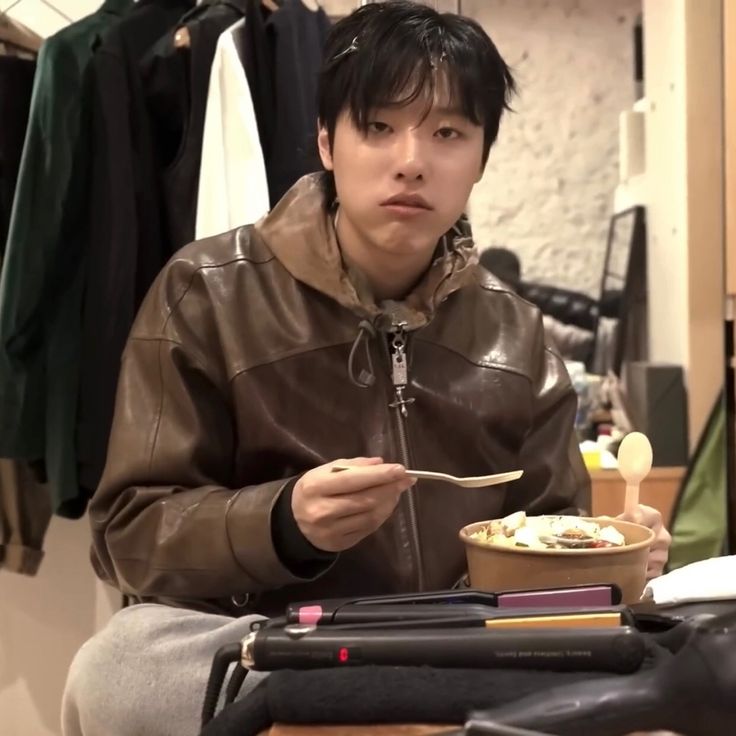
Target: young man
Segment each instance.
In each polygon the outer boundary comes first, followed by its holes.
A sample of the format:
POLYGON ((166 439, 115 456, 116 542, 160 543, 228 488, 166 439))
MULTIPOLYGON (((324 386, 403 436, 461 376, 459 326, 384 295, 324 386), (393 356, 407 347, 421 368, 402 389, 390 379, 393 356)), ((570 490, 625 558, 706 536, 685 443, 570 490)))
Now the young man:
MULTIPOLYGON (((320 89, 319 149, 327 173, 303 178, 262 222, 184 248, 163 271, 140 311, 123 359, 116 415, 104 478, 90 508, 94 539, 93 562, 99 575, 139 601, 169 604, 128 607, 82 649, 71 669, 64 705, 65 734, 193 734, 213 651, 247 633, 251 614, 279 614, 288 600, 450 588, 465 574, 465 556, 457 535, 462 525, 524 509, 531 514, 572 513, 590 506, 588 479, 572 433, 576 398, 559 357, 545 348, 540 314, 479 268, 463 209, 482 172, 513 88, 512 75, 487 34, 473 21, 406 2, 366 5, 338 24, 328 40, 320 89), (407 466, 468 476, 523 468, 524 478, 509 486, 471 490, 425 481, 414 487, 407 466)), ((659 532, 651 573, 659 571, 668 543, 657 512, 642 508, 641 519, 659 532)))

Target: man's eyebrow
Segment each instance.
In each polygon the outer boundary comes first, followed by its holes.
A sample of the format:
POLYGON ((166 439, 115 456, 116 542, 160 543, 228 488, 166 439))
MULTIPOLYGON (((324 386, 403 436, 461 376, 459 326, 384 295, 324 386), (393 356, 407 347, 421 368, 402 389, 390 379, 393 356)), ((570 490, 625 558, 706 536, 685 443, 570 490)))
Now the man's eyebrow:
POLYGON ((467 117, 467 116, 463 109, 459 106, 436 106, 431 109, 431 113, 437 113, 441 115, 450 115, 463 117, 467 117))

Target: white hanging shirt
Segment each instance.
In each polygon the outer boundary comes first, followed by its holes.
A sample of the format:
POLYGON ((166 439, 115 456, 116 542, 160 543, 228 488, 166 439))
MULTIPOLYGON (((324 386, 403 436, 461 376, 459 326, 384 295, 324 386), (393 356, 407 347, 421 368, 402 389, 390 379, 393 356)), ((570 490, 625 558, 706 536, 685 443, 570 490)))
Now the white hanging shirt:
POLYGON ((269 194, 265 164, 259 138, 256 118, 247 78, 235 45, 234 34, 246 21, 242 19, 219 36, 210 76, 203 140, 199 183, 195 237, 199 239, 219 234, 240 226, 253 223, 269 211, 269 194))

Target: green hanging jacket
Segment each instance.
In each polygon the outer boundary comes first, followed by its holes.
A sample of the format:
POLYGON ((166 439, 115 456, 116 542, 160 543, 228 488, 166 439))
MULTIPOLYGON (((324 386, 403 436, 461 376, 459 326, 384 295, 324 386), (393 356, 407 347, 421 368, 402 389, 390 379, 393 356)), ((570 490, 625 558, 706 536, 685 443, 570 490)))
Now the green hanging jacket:
POLYGON ((0 281, 0 457, 42 461, 54 498, 57 513, 74 518, 85 511, 79 497, 74 441, 79 374, 79 349, 84 268, 83 235, 80 231, 87 195, 89 121, 84 102, 85 73, 101 33, 133 5, 132 0, 107 0, 98 11, 54 35, 43 44, 38 57, 28 125, 0 281))
POLYGON ((724 549, 727 531, 725 407, 722 393, 714 407, 694 455, 689 464, 688 472, 681 486, 673 512, 672 533, 673 540, 669 557, 668 569, 673 570, 693 562, 721 555, 724 549))

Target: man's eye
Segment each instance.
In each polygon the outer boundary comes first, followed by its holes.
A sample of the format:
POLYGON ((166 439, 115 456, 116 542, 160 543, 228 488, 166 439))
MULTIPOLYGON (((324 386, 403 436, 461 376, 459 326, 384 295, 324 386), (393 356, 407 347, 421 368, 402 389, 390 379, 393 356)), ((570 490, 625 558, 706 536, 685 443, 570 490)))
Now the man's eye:
POLYGON ((377 121, 373 121, 368 123, 367 128, 368 132, 371 133, 378 134, 387 132, 389 130, 389 126, 382 122, 377 121))
POLYGON ((448 127, 443 127, 438 130, 436 134, 441 138, 449 140, 458 138, 462 135, 458 130, 448 127))

